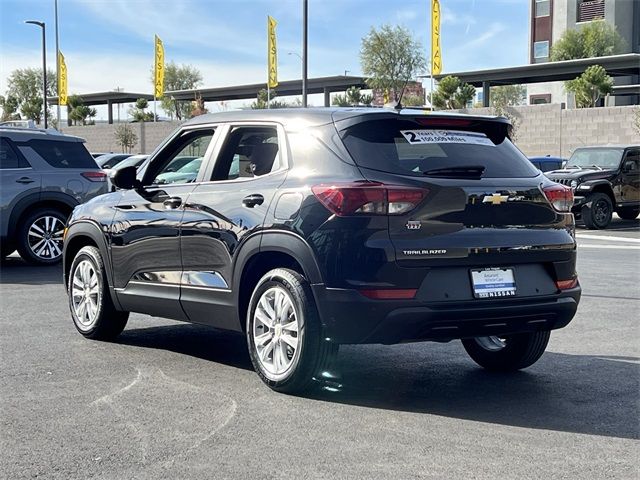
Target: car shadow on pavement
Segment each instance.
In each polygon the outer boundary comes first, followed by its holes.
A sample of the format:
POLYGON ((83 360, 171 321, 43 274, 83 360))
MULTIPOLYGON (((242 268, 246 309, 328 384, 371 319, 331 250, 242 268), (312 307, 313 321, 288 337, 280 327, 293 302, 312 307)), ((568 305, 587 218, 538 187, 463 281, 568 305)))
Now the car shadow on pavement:
POLYGON ((148 348, 165 350, 235 367, 247 370, 252 370, 252 365, 247 350, 245 338, 242 334, 214 329, 206 326, 186 323, 182 324, 130 329, 125 329, 115 342, 120 344, 148 348))
MULTIPOLYGON (((634 439, 640 438, 640 358, 626 356, 580 355, 546 352, 537 364, 524 371, 506 374, 490 373, 476 366, 466 355, 459 342, 447 344, 426 343, 391 346, 343 346, 330 373, 338 377, 341 387, 315 388, 304 397, 349 405, 443 416, 453 418, 511 426, 634 439)), ((117 340, 120 344, 166 350, 247 370, 252 369, 243 335, 219 331, 201 325, 179 324, 125 330, 117 340)))
MULTIPOLYGON (((512 373, 492 373, 475 366, 460 347, 460 355, 450 355, 458 347, 453 344, 439 345, 430 353, 420 352, 417 356, 405 351, 396 363, 380 350, 368 352, 366 347, 351 347, 337 360, 336 371, 341 373, 341 389, 330 388, 313 395, 316 399, 352 405, 428 414, 521 427, 633 439, 640 439, 640 358, 619 356, 575 355, 546 352, 536 365, 526 370, 512 373), (450 351, 436 357, 435 353, 448 347, 450 351)), ((406 346, 415 351, 416 346, 406 346)), ((403 347, 390 347, 395 350, 403 347)))
POLYGON ((13 284, 34 285, 57 284, 63 285, 61 264, 46 266, 31 265, 27 263, 18 256, 11 256, 0 261, 0 284, 13 284))

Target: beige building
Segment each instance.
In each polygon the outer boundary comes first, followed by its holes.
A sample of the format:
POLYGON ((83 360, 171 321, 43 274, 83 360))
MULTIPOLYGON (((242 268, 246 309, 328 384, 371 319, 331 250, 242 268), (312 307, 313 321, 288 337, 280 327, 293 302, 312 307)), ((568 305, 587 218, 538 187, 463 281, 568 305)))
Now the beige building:
MULTIPOLYGON (((603 20, 615 27, 625 41, 625 49, 622 53, 640 53, 640 0, 530 0, 530 21, 529 52, 530 64, 548 62, 552 46, 568 29, 578 29, 590 22, 603 20)), ((566 103, 569 107, 573 106, 573 98, 566 93, 562 82, 552 82, 528 85, 528 104, 553 103, 566 103)), ((637 102, 631 97, 611 97, 605 100, 608 105, 624 105, 637 102)), ((640 75, 626 77, 616 77, 616 85, 640 84, 640 75)))

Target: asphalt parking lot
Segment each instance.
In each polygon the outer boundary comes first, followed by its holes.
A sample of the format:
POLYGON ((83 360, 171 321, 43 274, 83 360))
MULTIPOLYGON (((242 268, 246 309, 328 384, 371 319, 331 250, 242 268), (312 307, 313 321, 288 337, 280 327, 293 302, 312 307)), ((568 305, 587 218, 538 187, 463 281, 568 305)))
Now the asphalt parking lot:
POLYGON ((537 364, 523 372, 505 375, 484 373, 466 356, 459 342, 414 344, 394 346, 351 346, 342 348, 339 359, 344 388, 337 392, 317 392, 304 398, 272 393, 254 374, 242 338, 191 325, 135 314, 116 344, 87 341, 77 334, 70 320, 59 268, 28 267, 17 257, 11 257, 1 264, 0 473, 1 478, 121 479, 138 478, 290 478, 401 479, 428 478, 639 478, 638 452, 640 422, 640 223, 617 220, 607 231, 579 230, 579 271, 584 295, 576 319, 566 328, 553 333, 547 352, 537 364))

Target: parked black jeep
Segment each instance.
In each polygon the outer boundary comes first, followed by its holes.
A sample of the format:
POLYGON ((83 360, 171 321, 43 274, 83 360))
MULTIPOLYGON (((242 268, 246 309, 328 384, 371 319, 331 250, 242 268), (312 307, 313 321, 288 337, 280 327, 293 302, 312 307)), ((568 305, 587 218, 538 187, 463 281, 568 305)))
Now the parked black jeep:
POLYGON ((575 150, 564 169, 547 172, 546 175, 555 182, 572 187, 576 199, 572 211, 577 217, 581 217, 588 229, 604 229, 609 225, 614 211, 623 219, 634 220, 640 212, 640 146, 619 146, 582 147, 575 150))

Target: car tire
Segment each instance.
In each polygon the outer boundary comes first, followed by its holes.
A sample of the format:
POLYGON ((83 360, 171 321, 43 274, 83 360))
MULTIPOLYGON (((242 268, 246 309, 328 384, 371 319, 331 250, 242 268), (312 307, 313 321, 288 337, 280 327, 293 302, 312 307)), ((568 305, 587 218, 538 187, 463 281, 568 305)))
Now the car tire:
POLYGON ((255 287, 249 303, 246 324, 246 332, 249 354, 255 370, 262 381, 275 391, 286 393, 302 392, 309 388, 316 375, 325 368, 329 361, 337 352, 338 346, 324 339, 321 324, 310 287, 305 277, 292 270, 279 268, 270 271, 259 280, 255 287))
POLYGON ((67 288, 72 319, 78 332, 87 338, 98 340, 112 340, 122 332, 128 322, 129 312, 118 311, 113 304, 100 251, 95 246, 85 246, 76 254, 70 269, 67 288))
POLYGON ((585 224, 588 229, 604 229, 608 226, 612 219, 613 207, 611 200, 608 195, 601 193, 596 193, 588 198, 587 203, 582 209, 581 216, 585 224))
POLYGON ((477 364, 491 371, 501 371, 506 372, 519 370, 533 365, 544 353, 550 337, 549 330, 501 337, 494 336, 488 337, 479 337, 462 340, 462 344, 469 355, 477 364))
POLYGON ((21 257, 27 262, 32 264, 49 265, 58 263, 62 260, 63 234, 67 219, 67 215, 57 209, 37 209, 26 216, 20 223, 18 227, 17 249, 21 257))
POLYGON ((640 208, 638 207, 627 207, 619 209, 616 213, 622 219, 629 220, 633 220, 637 218, 640 213, 640 208))

